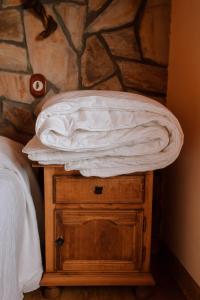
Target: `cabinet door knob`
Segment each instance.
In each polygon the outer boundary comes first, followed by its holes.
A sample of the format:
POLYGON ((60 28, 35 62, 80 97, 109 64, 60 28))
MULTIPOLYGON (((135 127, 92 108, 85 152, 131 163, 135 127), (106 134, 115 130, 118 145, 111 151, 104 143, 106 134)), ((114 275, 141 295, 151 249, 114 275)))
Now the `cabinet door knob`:
POLYGON ((56 242, 57 246, 62 246, 64 244, 64 240, 63 237, 58 237, 60 238, 57 238, 55 242, 56 242))
POLYGON ((94 193, 97 194, 102 194, 103 192, 103 187, 101 186, 95 186, 94 193))

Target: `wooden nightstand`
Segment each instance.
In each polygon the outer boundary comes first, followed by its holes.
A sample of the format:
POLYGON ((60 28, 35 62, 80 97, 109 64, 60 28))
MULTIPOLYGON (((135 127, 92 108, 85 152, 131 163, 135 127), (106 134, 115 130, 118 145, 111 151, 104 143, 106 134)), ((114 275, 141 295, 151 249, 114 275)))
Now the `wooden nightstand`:
POLYGON ((48 287, 94 285, 129 285, 140 286, 153 285, 154 281, 150 271, 151 226, 152 220, 152 204, 153 172, 148 172, 112 177, 103 179, 95 177, 85 178, 76 171, 64 171, 63 166, 43 166, 44 170, 45 204, 45 252, 46 262, 44 274, 40 285, 48 287))

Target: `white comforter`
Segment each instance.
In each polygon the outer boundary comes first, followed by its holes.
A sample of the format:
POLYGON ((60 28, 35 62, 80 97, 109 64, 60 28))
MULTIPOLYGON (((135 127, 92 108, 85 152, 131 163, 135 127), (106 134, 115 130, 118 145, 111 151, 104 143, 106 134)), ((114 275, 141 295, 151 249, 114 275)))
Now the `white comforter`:
POLYGON ((43 164, 65 164, 65 170, 79 170, 85 176, 99 176, 104 177, 140 171, 154 170, 165 167, 173 162, 179 154, 183 143, 183 134, 178 121, 172 113, 165 107, 156 101, 140 95, 121 92, 105 91, 77 91, 60 94, 53 97, 47 101, 37 119, 36 126, 36 135, 23 150, 28 155, 31 160, 36 160, 43 164))
POLYGON ((35 208, 38 209, 38 218, 40 218, 39 214, 42 213, 41 206, 42 203, 39 190, 34 176, 26 158, 22 153, 22 145, 4 137, 0 137, 0 300, 21 300, 23 297, 23 292, 28 292, 38 288, 42 273, 42 267, 40 245, 36 217, 35 208), (35 200, 35 206, 34 205, 32 196, 35 200))

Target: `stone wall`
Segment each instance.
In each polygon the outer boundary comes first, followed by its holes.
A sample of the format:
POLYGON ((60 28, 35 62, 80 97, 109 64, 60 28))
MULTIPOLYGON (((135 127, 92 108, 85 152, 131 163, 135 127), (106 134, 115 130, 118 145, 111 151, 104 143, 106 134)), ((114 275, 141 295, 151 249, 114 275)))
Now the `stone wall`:
POLYGON ((44 100, 40 98, 34 98, 29 91, 29 81, 32 73, 42 73, 48 81, 46 98, 58 92, 81 89, 99 89, 135 92, 153 97, 164 102, 166 92, 168 53, 169 25, 170 0, 100 0, 42 1, 48 13, 52 15, 58 24, 58 29, 51 36, 44 40, 37 40, 37 36, 43 29, 41 21, 29 10, 23 10, 20 0, 0 0, 0 101, 1 105, 0 126, 0 134, 7 136, 24 143, 33 135, 34 131, 35 116, 44 100))

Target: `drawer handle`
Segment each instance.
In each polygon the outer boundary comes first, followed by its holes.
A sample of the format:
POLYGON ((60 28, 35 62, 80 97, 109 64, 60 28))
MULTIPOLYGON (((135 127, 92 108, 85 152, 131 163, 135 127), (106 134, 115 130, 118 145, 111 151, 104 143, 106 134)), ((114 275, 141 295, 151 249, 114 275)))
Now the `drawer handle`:
POLYGON ((94 193, 97 194, 102 194, 103 192, 103 187, 101 186, 95 186, 95 188, 94 193))
POLYGON ((62 246, 64 244, 64 240, 63 237, 59 237, 59 238, 55 240, 57 241, 55 241, 57 245, 58 246, 62 246))

